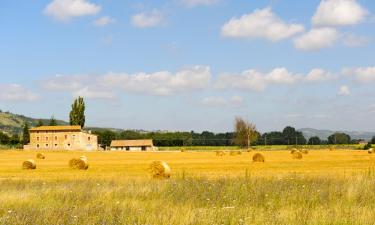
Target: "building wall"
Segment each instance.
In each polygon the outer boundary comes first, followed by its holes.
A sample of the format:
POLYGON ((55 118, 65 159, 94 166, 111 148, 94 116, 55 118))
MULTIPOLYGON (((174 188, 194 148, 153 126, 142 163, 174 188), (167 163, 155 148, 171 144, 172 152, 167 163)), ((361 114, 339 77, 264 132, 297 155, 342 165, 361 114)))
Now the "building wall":
POLYGON ((30 131, 30 143, 27 147, 27 149, 55 150, 97 150, 98 146, 97 141, 97 136, 87 133, 80 131, 30 131))
MULTIPOLYGON (((121 151, 142 151, 142 146, 141 147, 128 147, 125 146, 121 147, 111 147, 111 150, 114 151, 118 150, 121 151)), ((155 149, 154 148, 150 146, 145 146, 145 150, 143 150, 143 151, 151 151, 155 149)))

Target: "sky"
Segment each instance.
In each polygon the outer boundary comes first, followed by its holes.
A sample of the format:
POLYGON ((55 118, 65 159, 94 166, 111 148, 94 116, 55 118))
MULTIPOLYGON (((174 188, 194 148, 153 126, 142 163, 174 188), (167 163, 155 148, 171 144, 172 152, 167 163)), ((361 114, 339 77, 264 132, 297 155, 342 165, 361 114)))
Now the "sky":
POLYGON ((217 132, 232 131, 235 116, 240 116, 254 123, 261 132, 279 130, 288 125, 298 128, 311 128, 339 130, 375 131, 375 96, 373 87, 375 83, 375 2, 371 0, 261 0, 257 1, 239 0, 121 0, 64 0, 0 1, 0 109, 37 118, 55 118, 68 120, 71 102, 79 95, 86 99, 86 122, 88 126, 110 127, 128 129, 191 131, 207 130, 217 132))

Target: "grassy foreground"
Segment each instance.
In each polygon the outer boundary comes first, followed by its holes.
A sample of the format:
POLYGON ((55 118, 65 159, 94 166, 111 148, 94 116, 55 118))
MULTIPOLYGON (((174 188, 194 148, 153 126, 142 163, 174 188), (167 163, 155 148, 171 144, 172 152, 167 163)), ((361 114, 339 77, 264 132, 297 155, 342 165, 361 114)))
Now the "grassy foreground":
POLYGON ((136 153, 114 152, 44 152, 46 160, 37 160, 37 170, 27 171, 21 169, 22 161, 29 158, 35 158, 36 152, 30 151, 0 151, 0 224, 227 224, 375 224, 375 173, 374 169, 375 157, 364 151, 311 151, 300 160, 293 159, 287 151, 262 152, 266 158, 266 163, 251 163, 251 157, 254 153, 244 153, 238 156, 227 156, 219 157, 211 152, 188 152, 136 153), (166 160, 174 171, 170 180, 153 180, 148 173, 148 164, 154 160, 166 160), (77 171, 67 168, 68 159, 85 154, 89 158, 90 168, 86 171, 77 171))

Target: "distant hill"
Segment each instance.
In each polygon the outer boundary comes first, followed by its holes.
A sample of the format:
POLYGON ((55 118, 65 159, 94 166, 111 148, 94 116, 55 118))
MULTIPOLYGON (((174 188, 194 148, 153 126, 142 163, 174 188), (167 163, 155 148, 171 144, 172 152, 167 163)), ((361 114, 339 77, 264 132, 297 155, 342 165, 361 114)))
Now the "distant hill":
POLYGON ((375 137, 375 132, 370 132, 350 131, 339 131, 325 130, 321 130, 310 128, 301 128, 303 129, 298 129, 298 131, 301 131, 305 137, 307 139, 313 136, 318 136, 320 139, 325 140, 331 135, 336 132, 342 132, 348 134, 353 139, 359 139, 370 140, 374 135, 375 137))
MULTIPOLYGON (((23 115, 14 114, 9 112, 4 112, 0 111, 0 131, 11 134, 20 133, 22 132, 22 128, 25 122, 28 122, 31 127, 37 125, 39 120, 39 119, 27 117, 23 115)), ((56 120, 57 124, 60 125, 66 125, 69 124, 65 121, 60 120, 56 120)), ((48 125, 50 119, 41 119, 45 125, 48 125)))

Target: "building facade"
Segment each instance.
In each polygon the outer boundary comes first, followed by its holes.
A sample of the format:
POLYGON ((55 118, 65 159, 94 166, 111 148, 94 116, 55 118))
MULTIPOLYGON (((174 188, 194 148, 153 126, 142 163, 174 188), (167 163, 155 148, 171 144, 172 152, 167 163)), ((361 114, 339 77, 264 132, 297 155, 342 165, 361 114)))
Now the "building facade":
POLYGON ((153 144, 153 140, 149 139, 145 140, 113 140, 111 143, 110 150, 117 151, 115 150, 130 151, 150 151, 157 150, 157 149, 153 144))
POLYGON ((41 126, 41 127, 30 128, 30 143, 24 147, 24 149, 43 150, 98 150, 98 145, 97 136, 90 133, 91 132, 86 132, 81 129, 81 126, 41 126))

